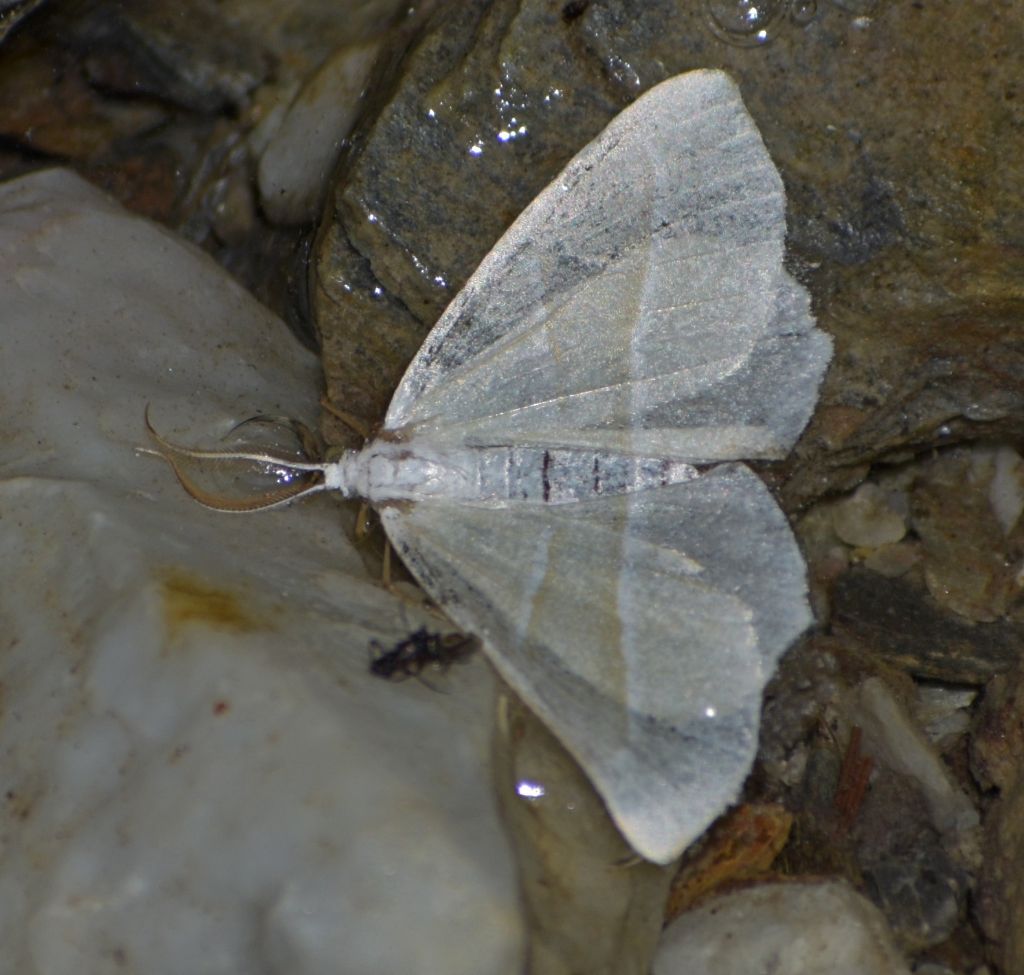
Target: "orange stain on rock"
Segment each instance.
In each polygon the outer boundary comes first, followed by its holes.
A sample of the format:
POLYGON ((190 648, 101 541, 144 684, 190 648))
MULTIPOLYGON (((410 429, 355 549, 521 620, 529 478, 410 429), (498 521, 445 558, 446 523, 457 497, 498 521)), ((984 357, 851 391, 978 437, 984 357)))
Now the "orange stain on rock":
POLYGON ((780 804, 742 804, 719 820, 698 850, 684 861, 672 885, 665 913, 666 923, 688 910, 707 895, 723 887, 762 876, 767 873, 788 839, 793 820, 792 815, 780 804))
POLYGON ((270 628, 269 620, 263 615, 252 612, 234 592, 214 586, 183 570, 175 568, 164 573, 161 580, 165 622, 169 633, 172 638, 189 624, 200 624, 215 629, 241 633, 270 628))

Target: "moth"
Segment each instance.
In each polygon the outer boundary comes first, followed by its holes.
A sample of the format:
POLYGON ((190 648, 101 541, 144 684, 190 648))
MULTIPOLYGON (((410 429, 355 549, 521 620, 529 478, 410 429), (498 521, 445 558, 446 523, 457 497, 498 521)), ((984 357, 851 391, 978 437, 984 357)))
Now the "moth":
POLYGON ((271 472, 275 488, 233 509, 273 506, 324 490, 366 499, 376 507, 389 539, 416 579, 458 627, 479 637, 494 666, 581 763, 628 842, 649 861, 670 862, 735 799, 755 756, 762 690, 781 654, 811 622, 803 559, 786 519, 763 482, 741 460, 784 458, 807 423, 832 351, 829 338, 815 327, 806 290, 783 268, 786 223, 783 184, 734 83, 722 72, 702 69, 661 82, 620 113, 526 209, 494 247, 431 331, 395 393, 380 434, 362 449, 322 463, 263 453, 195 451, 152 435, 187 488, 187 463, 206 458, 229 459, 271 472))

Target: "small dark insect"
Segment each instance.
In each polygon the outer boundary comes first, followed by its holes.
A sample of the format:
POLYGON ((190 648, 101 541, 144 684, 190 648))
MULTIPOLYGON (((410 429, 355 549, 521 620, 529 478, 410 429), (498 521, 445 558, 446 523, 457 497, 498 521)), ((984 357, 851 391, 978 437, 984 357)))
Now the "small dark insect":
POLYGON ((455 663, 466 659, 477 649, 477 641, 474 637, 456 633, 442 634, 429 632, 424 625, 386 651, 378 641, 371 641, 370 649, 376 654, 370 663, 369 669, 372 674, 384 679, 403 680, 412 677, 418 677, 428 667, 443 671, 455 663))

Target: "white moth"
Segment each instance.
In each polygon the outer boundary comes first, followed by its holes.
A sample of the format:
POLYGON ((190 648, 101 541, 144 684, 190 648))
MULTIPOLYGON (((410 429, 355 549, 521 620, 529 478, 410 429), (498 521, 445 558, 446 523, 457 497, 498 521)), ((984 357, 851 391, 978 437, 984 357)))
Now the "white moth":
POLYGON ((496 668, 578 759, 632 847, 649 860, 667 862, 681 852, 737 795, 755 755, 762 690, 780 655, 810 622, 804 563, 786 520, 761 480, 737 459, 784 457, 807 422, 831 353, 830 339, 815 329, 806 291, 784 271, 785 203, 782 183, 734 83, 722 72, 703 70, 667 79, 618 115, 527 208, 489 254, 432 330, 396 391, 378 438, 334 463, 297 463, 267 454, 192 451, 157 439, 181 478, 184 459, 223 457, 265 465, 288 484, 242 508, 265 507, 324 489, 366 498, 377 508, 388 536, 415 577, 458 626, 478 635, 496 668))

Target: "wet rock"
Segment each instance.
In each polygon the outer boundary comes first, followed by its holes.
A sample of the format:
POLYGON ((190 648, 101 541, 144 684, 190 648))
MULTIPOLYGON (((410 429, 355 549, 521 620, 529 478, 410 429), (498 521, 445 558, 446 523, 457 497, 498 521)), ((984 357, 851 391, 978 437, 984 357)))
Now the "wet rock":
POLYGON ((904 500, 886 492, 876 483, 868 481, 860 485, 852 495, 835 505, 832 510, 833 525, 838 536, 846 543, 853 546, 875 548, 900 542, 906 532, 906 505, 904 500))
POLYGON ((373 421, 380 418, 400 375, 432 323, 503 230, 545 183, 625 102, 603 84, 598 63, 583 54, 584 37, 556 4, 478 1, 440 6, 412 45, 371 124, 361 132, 328 207, 315 254, 314 309, 324 349, 329 394, 341 406, 373 421))
POLYGON ((380 417, 398 375, 425 331, 510 220, 571 155, 624 103, 669 74, 700 66, 724 67, 735 75, 788 188, 793 261, 814 295, 822 326, 837 338, 836 356, 816 419, 804 441, 804 461, 791 471, 784 497, 795 506, 834 488, 855 487, 867 464, 969 439, 1024 436, 1024 347, 1017 328, 1021 307, 1015 243, 1024 236, 1019 182, 1011 176, 1024 145, 1021 99, 1015 99, 1024 13, 1013 5, 977 12, 956 4, 878 4, 868 16, 820 2, 815 16, 798 18, 756 51, 723 41, 707 23, 705 5, 673 0, 635 5, 616 0, 564 5, 481 1, 442 8, 408 54, 378 115, 343 170, 317 246, 314 305, 333 400, 371 419, 380 417))
POLYGON ((940 835, 948 837, 952 848, 961 849, 968 860, 973 858, 973 845, 976 840, 971 835, 978 825, 978 815, 971 802, 934 751, 920 730, 913 723, 897 699, 879 678, 869 678, 856 687, 850 703, 850 720, 863 729, 866 750, 892 771, 914 782, 923 795, 932 825, 940 835))
POLYGON ((915 780, 902 777, 898 771, 880 763, 858 813, 853 833, 856 859, 868 893, 886 917, 900 946, 909 953, 940 944, 952 934, 965 914, 970 875, 943 846, 943 836, 934 826, 924 791, 915 780))
POLYGON ((68 20, 72 28, 72 44, 80 51, 86 76, 95 87, 129 96, 150 95, 189 110, 211 114, 238 107, 270 71, 273 63, 264 45, 239 26, 226 20, 217 5, 203 0, 182 0, 171 7, 130 0, 114 3, 98 0, 81 0, 75 6, 75 15, 68 20))
POLYGON ((982 684, 992 676, 1011 668, 1018 658, 1024 634, 1021 624, 1005 619, 982 625, 975 625, 936 605, 921 585, 909 579, 888 577, 861 567, 854 567, 840 577, 833 591, 831 631, 853 647, 876 653, 892 664, 917 676, 953 684, 982 684))
POLYGON ((404 35, 391 29, 397 19, 416 23, 419 8, 408 8, 396 0, 366 0, 346 5, 342 15, 336 4, 320 0, 280 3, 263 1, 219 3, 218 14, 243 35, 258 37, 275 64, 275 73, 251 93, 241 109, 218 120, 198 148, 199 159, 190 158, 183 167, 189 178, 174 215, 175 228, 206 249, 250 288, 257 297, 278 312, 308 345, 313 346, 306 282, 310 243, 309 212, 323 196, 323 182, 361 106, 362 83, 357 79, 369 69, 370 52, 378 46, 402 48, 404 35))
POLYGON ((922 543, 924 579, 932 599, 969 621, 985 623, 1013 615, 1019 607, 1024 618, 1024 580, 1019 573, 1024 546, 1009 535, 1003 524, 1017 512, 1010 526, 1011 531, 1019 516, 1016 493, 1012 489, 1015 479, 1007 453, 981 448, 948 451, 921 466, 911 497, 912 527, 922 543), (992 500, 993 487, 1002 511, 1002 521, 992 500), (998 457, 1003 459, 999 484, 995 481, 998 457))
POLYGON ((977 689, 924 684, 916 687, 917 696, 912 708, 915 722, 942 753, 949 750, 969 728, 971 721, 970 709, 978 697, 977 689))
POLYGON ((13 28, 43 4, 47 0, 3 0, 0 4, 0 44, 13 28))
POLYGON ((368 670, 368 641, 391 645, 410 628, 431 622, 373 582, 341 530, 342 509, 327 499, 246 522, 201 508, 184 495, 160 459, 142 455, 144 407, 170 436, 212 443, 258 411, 309 419, 315 413, 317 364, 272 316, 208 259, 157 226, 131 216, 71 173, 49 170, 0 187, 0 299, 5 315, 0 362, 7 428, 0 450, 0 589, 3 752, 0 767, 0 928, 5 970, 70 975, 105 972, 315 973, 368 970, 516 975, 522 970, 522 928, 514 866, 492 793, 489 759, 494 680, 482 657, 445 674, 448 693, 380 680, 368 670))
POLYGON ((530 923, 530 975, 569 975, 583 971, 591 975, 647 975, 661 931, 667 895, 674 869, 641 861, 617 831, 598 795, 572 758, 531 712, 506 690, 499 700, 499 729, 494 750, 499 796, 517 851, 523 894, 530 923))
POLYGON ((1024 748, 1024 672, 1018 667, 1007 674, 993 679, 987 686, 972 741, 971 769, 979 783, 994 799, 985 819, 984 861, 977 894, 977 914, 986 935, 991 939, 990 952, 1000 971, 1015 975, 1024 972, 1024 806, 1024 776, 1021 769, 1021 755, 1024 748))
POLYGON ((318 214, 327 178, 343 143, 348 137, 355 120, 362 95, 379 48, 378 43, 370 43, 346 47, 337 52, 304 84, 260 156, 258 171, 260 198, 263 209, 272 223, 301 224, 311 222, 318 214))
POLYGON ((799 975, 908 975, 908 968, 893 943, 883 917, 874 906, 841 882, 769 884, 718 897, 677 919, 666 930, 652 975, 758 975, 769 970, 799 975))

